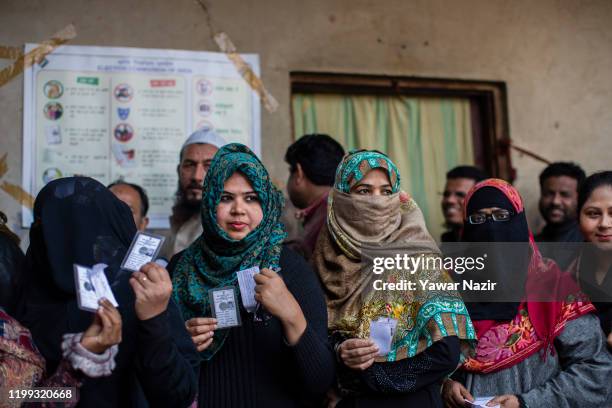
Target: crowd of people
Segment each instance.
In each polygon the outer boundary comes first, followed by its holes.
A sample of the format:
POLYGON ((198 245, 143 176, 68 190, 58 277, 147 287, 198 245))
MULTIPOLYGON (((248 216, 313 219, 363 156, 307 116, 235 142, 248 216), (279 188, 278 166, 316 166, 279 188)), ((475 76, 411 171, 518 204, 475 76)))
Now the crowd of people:
MULTIPOLYGON (((157 261, 147 263, 134 273, 121 266, 136 233, 147 229, 149 201, 144 188, 122 179, 106 186, 88 177, 67 177, 49 182, 36 197, 28 251, 21 253, 18 237, 2 223, 0 233, 0 389, 73 386, 79 396, 64 406, 105 407, 465 407, 477 398, 487 397, 486 406, 517 407, 612 407, 612 170, 588 175, 575 163, 555 162, 541 172, 539 210, 547 224, 537 236, 530 231, 521 195, 509 182, 493 178, 474 166, 459 166, 448 171, 441 204, 447 230, 440 238, 440 243, 519 243, 527 248, 511 268, 499 263, 484 269, 487 279, 520 287, 515 300, 473 301, 450 287, 468 278, 444 267, 391 268, 385 278, 394 283, 420 278, 435 286, 437 290, 372 290, 372 273, 368 267, 373 251, 388 250, 441 265, 444 252, 429 232, 419 205, 401 186, 401 174, 391 158, 382 152, 370 150, 345 151, 332 137, 320 134, 305 135, 290 145, 284 158, 290 169, 286 189, 300 227, 289 236, 285 224, 285 194, 275 185, 261 160, 245 145, 227 142, 212 130, 196 130, 180 149, 177 190, 167 240, 157 261), (73 264, 102 267, 119 307, 103 298, 96 313, 81 310, 74 280, 73 264), (237 301, 222 304, 236 311, 236 322, 229 327, 216 312, 215 293, 229 289, 237 301), (252 298, 245 298, 244 273, 252 269, 252 298), (569 248, 545 247, 546 242, 577 243, 569 248), (551 297, 547 302, 536 297, 545 292, 551 297)), ((1 406, 19 406, 19 401, 6 401, 1 406)))

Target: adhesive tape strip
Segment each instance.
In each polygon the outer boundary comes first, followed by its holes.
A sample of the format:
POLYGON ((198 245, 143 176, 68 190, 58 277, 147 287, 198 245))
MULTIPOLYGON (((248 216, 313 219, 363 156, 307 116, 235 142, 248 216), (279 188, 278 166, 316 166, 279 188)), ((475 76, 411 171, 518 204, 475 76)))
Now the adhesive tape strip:
POLYGON ((253 71, 244 60, 237 52, 236 48, 226 33, 221 32, 221 33, 216 34, 214 38, 221 51, 227 54, 227 56, 234 65, 243 78, 255 92, 259 95, 264 106, 269 112, 274 112, 278 109, 279 105, 278 101, 266 90, 262 81, 253 71))
POLYGON ((43 42, 37 47, 26 54, 21 56, 11 65, 0 71, 0 86, 4 85, 17 76, 26 68, 34 64, 42 61, 45 57, 59 46, 76 37, 76 31, 74 26, 71 24, 58 32, 50 39, 43 42))

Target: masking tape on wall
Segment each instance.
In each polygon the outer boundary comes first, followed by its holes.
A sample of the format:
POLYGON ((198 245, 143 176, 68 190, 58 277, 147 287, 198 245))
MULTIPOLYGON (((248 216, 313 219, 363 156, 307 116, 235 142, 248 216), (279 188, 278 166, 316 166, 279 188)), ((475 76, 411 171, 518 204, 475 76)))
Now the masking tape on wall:
POLYGON ((34 197, 22 189, 20 186, 4 181, 0 187, 4 191, 16 200, 22 205, 30 209, 33 209, 34 203, 34 197))
POLYGON ((15 60, 23 56, 23 50, 19 47, 4 46, 0 46, 0 58, 4 59, 8 59, 15 60))
POLYGON ((7 158, 8 153, 5 153, 0 160, 0 178, 2 178, 7 172, 8 171, 7 158))
MULTIPOLYGON (((28 207, 26 208, 32 209, 34 204, 34 197, 22 189, 20 186, 4 181, 2 185, 0 185, 0 189, 4 191, 16 200, 22 205, 28 207)), ((0 159, 0 179, 8 172, 7 156, 6 152, 0 159)))
MULTIPOLYGON (((19 57, 17 59, 13 64, 0 71, 0 86, 4 85, 17 76, 26 68, 36 63, 40 63, 45 57, 47 55, 55 50, 59 46, 76 37, 76 28, 71 24, 58 32, 50 39, 43 42, 37 47, 26 54, 19 57)), ((8 49, 13 47, 4 47, 8 49)))
POLYGON ((228 59, 230 59, 240 74, 253 90, 259 95, 264 106, 269 112, 277 111, 279 104, 275 98, 266 90, 264 85, 261 80, 237 52, 236 48, 226 33, 221 32, 221 33, 216 34, 214 38, 221 51, 227 54, 228 59))

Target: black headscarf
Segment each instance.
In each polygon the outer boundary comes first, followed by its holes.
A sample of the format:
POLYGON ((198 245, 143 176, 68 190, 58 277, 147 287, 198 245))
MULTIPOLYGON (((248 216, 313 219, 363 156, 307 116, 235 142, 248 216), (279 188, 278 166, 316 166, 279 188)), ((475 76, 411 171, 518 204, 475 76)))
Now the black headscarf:
MULTIPOLYGON (((495 246, 488 246, 487 251, 489 256, 483 276, 497 283, 500 290, 524 290, 524 285, 526 281, 530 256, 528 251, 529 247, 529 230, 524 210, 517 214, 511 200, 499 189, 490 186, 486 186, 475 191, 466 204, 466 212, 468 216, 482 209, 495 207, 509 211, 512 215, 508 221, 498 222, 488 218, 483 224, 471 224, 466 218, 464 225, 462 241, 467 242, 498 243, 525 243, 524 247, 503 248, 495 246), (504 252, 512 250, 512 255, 504 252)), ((515 302, 466 302, 472 320, 485 320, 508 321, 516 317, 520 304, 520 300, 515 302)), ((513 292, 511 296, 517 299, 521 299, 524 292, 513 292)))
MULTIPOLYGON (((90 267, 98 263, 108 264, 105 272, 118 302, 124 329, 123 340, 129 330, 129 322, 134 319, 134 296, 128 281, 131 273, 122 271, 119 266, 136 232, 136 228, 129 207, 117 198, 104 186, 91 178, 81 177, 71 177, 52 181, 42 189, 36 199, 34 207, 34 220, 30 232, 30 245, 26 254, 23 295, 19 302, 16 316, 32 333, 34 341, 47 361, 48 369, 53 370, 61 358, 61 342, 63 333, 76 333, 84 331, 92 321, 92 314, 78 309, 76 297, 73 267, 75 263, 90 267)), ((122 358, 117 356, 118 367, 122 358)))

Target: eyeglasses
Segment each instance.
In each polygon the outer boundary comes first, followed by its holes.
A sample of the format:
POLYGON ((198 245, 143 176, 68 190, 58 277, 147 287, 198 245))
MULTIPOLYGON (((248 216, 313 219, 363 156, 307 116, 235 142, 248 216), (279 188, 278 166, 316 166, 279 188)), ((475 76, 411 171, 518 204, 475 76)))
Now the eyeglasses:
POLYGON ((499 210, 493 211, 490 215, 488 214, 478 213, 468 216, 468 220, 470 224, 481 224, 485 223, 489 219, 493 219, 494 222, 504 222, 508 221, 513 217, 513 213, 507 210, 499 210))

